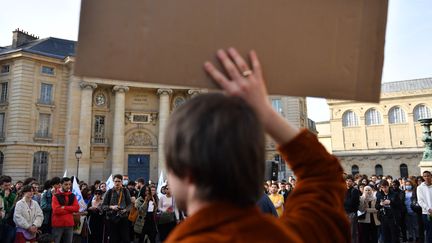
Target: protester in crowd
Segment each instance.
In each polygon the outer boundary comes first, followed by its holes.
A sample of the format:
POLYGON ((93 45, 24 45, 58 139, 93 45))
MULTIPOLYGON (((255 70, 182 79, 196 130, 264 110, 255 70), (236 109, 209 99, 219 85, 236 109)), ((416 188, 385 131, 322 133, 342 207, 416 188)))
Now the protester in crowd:
POLYGON ((378 179, 376 175, 371 175, 370 180, 372 182, 375 184, 377 184, 377 181, 378 179))
POLYGON ((277 212, 279 218, 280 217, 281 217, 283 213, 284 197, 280 194, 278 192, 278 185, 277 183, 273 183, 270 188, 270 193, 269 197, 273 204, 277 212))
POLYGON ((268 184, 265 182, 263 185, 265 194, 268 195, 269 195, 270 191, 268 184))
POLYGON ((347 190, 345 196, 344 206, 346 214, 347 214, 350 221, 351 227, 351 242, 353 243, 357 243, 358 241, 358 227, 357 222, 358 224, 357 212, 359 208, 360 200, 360 191, 354 187, 354 179, 351 175, 347 175, 346 180, 346 186, 347 190))
POLYGON ((85 189, 89 188, 87 183, 86 183, 82 181, 81 181, 79 185, 79 187, 80 191, 81 191, 85 189))
POLYGON ((41 227, 43 220, 43 213, 38 203, 34 200, 32 200, 34 190, 31 185, 27 185, 22 188, 22 192, 24 196, 21 200, 16 203, 13 219, 16 225, 16 230, 15 243, 36 242, 36 235, 39 227, 41 227))
POLYGON ((172 213, 174 216, 171 221, 167 222, 158 222, 159 237, 161 241, 165 241, 169 233, 173 230, 177 223, 178 217, 175 212, 176 208, 175 201, 173 195, 171 194, 171 190, 170 185, 166 185, 165 188, 165 194, 160 197, 159 200, 158 204, 158 208, 161 212, 162 213, 172 213))
POLYGON ((280 186, 279 195, 280 193, 283 197, 284 199, 284 203, 286 201, 288 196, 290 192, 291 191, 287 189, 286 186, 286 182, 282 182, 281 181, 280 186))
POLYGON ((139 243, 143 242, 146 235, 150 242, 152 243, 156 242, 157 229, 155 221, 155 213, 158 209, 158 204, 157 200, 151 192, 151 190, 149 186, 144 185, 141 189, 140 195, 137 199, 135 203, 135 207, 137 208, 138 212, 138 216, 135 222, 134 226, 134 230, 138 235, 139 243))
POLYGON ((102 198, 102 191, 98 189, 96 190, 95 190, 93 199, 89 202, 87 209, 88 214, 87 216, 87 220, 89 228, 88 243, 99 243, 103 242, 103 238, 104 216, 102 208, 103 199, 102 198))
POLYGON ((2 197, 4 206, 5 216, 0 224, 1 236, 2 241, 6 243, 13 243, 15 236, 15 226, 13 220, 13 209, 16 198, 16 194, 12 192, 11 185, 13 179, 9 176, 4 175, 0 177, 0 185, 1 189, 0 193, 0 197, 2 197))
POLYGON ((134 188, 136 187, 136 182, 134 181, 128 181, 127 188, 129 191, 131 198, 133 198, 133 202, 137 197, 138 195, 138 191, 134 188))
POLYGON ((20 191, 23 186, 23 182, 19 180, 20 181, 17 181, 13 187, 12 192, 16 194, 19 190, 20 191))
POLYGON ((421 207, 418 205, 417 207, 417 196, 413 186, 410 180, 407 180, 406 179, 404 189, 405 187, 404 206, 406 210, 405 218, 404 219, 407 231, 406 230, 407 237, 406 235, 407 240, 411 242, 413 241, 415 242, 420 238, 419 235, 418 218, 416 213, 421 212, 421 207))
POLYGON ((131 206, 131 200, 129 192, 126 188, 123 187, 123 175, 117 174, 113 176, 114 183, 114 187, 106 192, 103 202, 102 207, 106 213, 110 225, 110 229, 109 235, 110 239, 110 243, 130 243, 129 228, 129 222, 127 217, 131 206))
POLYGON ((357 189, 359 190, 360 195, 362 195, 364 191, 363 191, 365 186, 367 185, 365 184, 361 183, 359 184, 357 189))
POLYGON ((371 187, 369 186, 365 186, 364 191, 360 199, 359 211, 363 214, 359 216, 358 223, 359 221, 359 243, 369 243, 373 242, 374 243, 378 242, 378 233, 380 222, 377 216, 376 202, 376 198, 371 187))
POLYGON ((218 55, 227 70, 228 78, 209 63, 204 64, 210 75, 230 94, 210 93, 196 96, 172 112, 165 136, 165 157, 169 186, 172 187, 177 204, 181 210, 187 210, 189 217, 175 228, 165 242, 320 242, 324 239, 329 242, 347 242, 349 238, 348 223, 342 205, 344 190, 341 167, 336 158, 330 155, 318 141, 315 135, 306 130, 300 131, 293 127, 272 108, 269 102, 259 63, 254 52, 251 53, 253 71, 249 70, 245 61, 234 49, 229 49, 230 58, 225 51, 219 51, 218 55), (280 153, 290 164, 299 181, 298 186, 292 193, 286 205, 287 209, 281 219, 270 217, 261 213, 254 204, 262 194, 262 183, 264 179, 265 143, 264 128, 280 146, 280 153), (328 190, 321 190, 324 184, 328 190))
POLYGON ((41 229, 43 233, 52 233, 51 220, 52 216, 52 197, 55 192, 60 189, 61 185, 61 179, 58 177, 53 177, 52 179, 47 181, 44 186, 44 190, 41 196, 41 208, 43 212, 44 216, 44 220, 41 229))
POLYGON ((137 179, 136 182, 136 189, 139 193, 144 186, 145 184, 145 179, 141 177, 137 179))
POLYGON ((379 219, 381 223, 381 230, 383 238, 383 243, 394 243, 399 242, 399 228, 397 224, 397 218, 400 212, 401 203, 399 195, 389 189, 389 185, 388 180, 382 180, 380 186, 380 190, 377 194, 377 201, 376 208, 379 212, 379 219))
POLYGON ((278 214, 275 207, 274 207, 273 203, 270 199, 268 195, 264 192, 260 198, 257 202, 257 205, 260 210, 264 213, 274 215, 272 216, 278 217, 278 214))
POLYGON ((55 238, 55 243, 60 243, 61 241, 65 243, 72 243, 73 235, 73 231, 74 221, 73 214, 79 212, 79 207, 78 202, 75 196, 71 191, 72 183, 71 178, 63 177, 61 180, 61 187, 58 191, 53 194, 52 201, 52 232, 55 238))
POLYGON ((399 209, 395 208, 396 215, 396 223, 402 236, 402 241, 405 242, 407 241, 406 227, 405 223, 406 211, 406 207, 404 207, 405 197, 405 193, 401 188, 400 183, 398 179, 394 179, 390 185, 391 185, 390 190, 397 194, 399 198, 401 203, 399 209))
POLYGON ((15 242, 17 243, 36 242, 36 233, 38 232, 38 228, 42 226, 43 216, 42 210, 39 205, 35 200, 32 200, 33 194, 33 189, 31 185, 26 185, 21 190, 24 197, 16 203, 15 208, 13 219, 15 223, 16 227, 16 231, 15 242))
POLYGON ((417 188, 417 196, 419 205, 422 207, 422 214, 423 222, 426 234, 425 238, 425 242, 427 243, 431 243, 432 241, 432 219, 431 221, 432 215, 432 177, 431 172, 427 171, 423 171, 423 178, 424 182, 421 183, 417 188))
POLYGON ((41 200, 41 194, 39 189, 40 185, 39 182, 35 181, 33 181, 30 185, 32 186, 33 190, 33 198, 31 199, 35 200, 40 206, 41 200))

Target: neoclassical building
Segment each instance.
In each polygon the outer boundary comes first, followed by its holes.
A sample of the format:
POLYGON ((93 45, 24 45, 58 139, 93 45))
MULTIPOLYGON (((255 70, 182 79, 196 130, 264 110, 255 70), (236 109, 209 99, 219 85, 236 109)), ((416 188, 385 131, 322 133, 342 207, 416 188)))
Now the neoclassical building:
MULTIPOLYGON (((139 82, 84 78, 73 76, 76 42, 52 37, 41 39, 18 29, 13 32, 12 46, 0 47, 0 174, 7 174, 18 180, 32 175, 42 181, 53 176, 61 176, 66 169, 69 175, 77 175, 82 180, 91 182, 96 179, 105 179, 111 174, 119 173, 133 178, 142 177, 157 180, 160 171, 164 170, 163 155, 163 140, 165 127, 170 114, 175 108, 203 90, 171 87, 139 82), (78 162, 75 155, 78 145, 83 154, 78 162)), ((299 126, 307 127, 306 106, 304 98, 273 96, 271 100, 274 107, 288 119, 299 126)), ((269 140, 267 146, 267 156, 269 160, 279 159, 274 143, 269 140)))
POLYGON ((316 123, 320 141, 340 159, 344 168, 347 173, 358 173, 370 175, 374 174, 381 175, 390 175, 397 177, 420 174, 419 163, 422 159, 424 145, 421 139, 423 134, 418 119, 431 117, 432 97, 432 78, 420 79, 383 83, 381 89, 381 100, 379 104, 334 100, 327 100, 331 114, 331 120, 327 122, 316 123))

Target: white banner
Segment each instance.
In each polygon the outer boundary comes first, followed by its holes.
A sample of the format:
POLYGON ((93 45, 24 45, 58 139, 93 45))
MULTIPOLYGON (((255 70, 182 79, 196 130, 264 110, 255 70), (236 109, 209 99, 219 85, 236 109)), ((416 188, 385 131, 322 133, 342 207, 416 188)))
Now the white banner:
POLYGON ((114 183, 112 173, 108 179, 107 178, 106 184, 107 190, 108 190, 114 187, 114 183))
POLYGON ((78 211, 82 212, 86 210, 87 206, 82 196, 81 191, 80 191, 78 182, 75 176, 73 182, 72 192, 76 197, 77 200, 80 207, 80 210, 78 211))
POLYGON ((163 176, 163 172, 161 169, 160 175, 158 181, 157 189, 156 194, 157 192, 158 197, 161 197, 162 196, 161 189, 164 184, 165 184, 164 181, 163 176))

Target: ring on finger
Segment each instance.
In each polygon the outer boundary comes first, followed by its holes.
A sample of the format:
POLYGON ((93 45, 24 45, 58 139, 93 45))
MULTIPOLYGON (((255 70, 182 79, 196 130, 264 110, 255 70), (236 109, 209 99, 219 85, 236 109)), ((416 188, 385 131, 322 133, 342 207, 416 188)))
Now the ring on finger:
POLYGON ((242 74, 243 77, 247 77, 251 75, 252 75, 253 72, 250 70, 245 70, 247 71, 243 71, 242 74))

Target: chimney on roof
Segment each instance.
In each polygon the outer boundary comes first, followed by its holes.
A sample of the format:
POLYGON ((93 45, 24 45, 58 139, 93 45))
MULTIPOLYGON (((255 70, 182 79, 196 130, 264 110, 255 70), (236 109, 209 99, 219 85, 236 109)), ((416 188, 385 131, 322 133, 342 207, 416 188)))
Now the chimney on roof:
POLYGON ((39 39, 39 37, 28 33, 18 28, 17 29, 13 31, 13 38, 12 47, 15 48, 19 47, 30 42, 34 40, 39 39))

